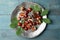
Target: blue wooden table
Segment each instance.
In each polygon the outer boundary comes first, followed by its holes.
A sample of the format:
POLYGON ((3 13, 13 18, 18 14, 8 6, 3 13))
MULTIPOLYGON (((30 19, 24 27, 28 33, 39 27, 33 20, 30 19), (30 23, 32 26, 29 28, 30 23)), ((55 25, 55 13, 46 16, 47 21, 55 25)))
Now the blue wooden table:
POLYGON ((0 40, 60 40, 60 0, 0 0, 0 40), (52 23, 48 25, 47 25, 46 29, 39 37, 31 39, 20 37, 15 34, 15 30, 14 30, 9 27, 10 23, 11 14, 12 12, 15 8, 15 7, 23 2, 28 2, 26 1, 30 2, 34 2, 37 3, 41 5, 45 8, 50 10, 50 12, 48 16, 52 21, 52 23))

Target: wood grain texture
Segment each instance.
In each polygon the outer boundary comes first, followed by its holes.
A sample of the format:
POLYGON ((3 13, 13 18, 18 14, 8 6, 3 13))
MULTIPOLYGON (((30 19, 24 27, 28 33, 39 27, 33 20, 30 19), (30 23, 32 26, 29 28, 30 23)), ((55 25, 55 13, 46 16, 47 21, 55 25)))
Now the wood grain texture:
POLYGON ((0 40, 60 40, 60 0, 0 0, 0 40), (47 28, 46 29, 39 37, 31 39, 20 37, 15 34, 15 30, 14 30, 9 27, 11 15, 12 11, 16 8, 16 6, 22 3, 23 2, 35 2, 41 5, 45 8, 50 10, 50 12, 48 16, 52 21, 52 23, 47 25, 47 28))

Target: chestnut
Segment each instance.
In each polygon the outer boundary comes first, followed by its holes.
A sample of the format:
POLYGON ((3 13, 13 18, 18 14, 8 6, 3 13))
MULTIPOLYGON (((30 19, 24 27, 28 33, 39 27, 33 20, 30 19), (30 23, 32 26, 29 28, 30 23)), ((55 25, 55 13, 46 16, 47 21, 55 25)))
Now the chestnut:
POLYGON ((29 16, 27 15, 23 16, 26 18, 29 16))
POLYGON ((36 30, 36 27, 34 26, 32 26, 31 30, 34 31, 36 30))
POLYGON ((41 24, 41 22, 42 21, 38 20, 36 22, 37 26, 39 24, 41 24))
POLYGON ((28 23, 28 21, 25 21, 24 23, 25 27, 28 23))
POLYGON ((41 18, 42 17, 38 15, 34 18, 36 18, 36 20, 40 20, 41 18))
POLYGON ((28 19, 28 22, 33 22, 33 19, 28 19))
POLYGON ((25 26, 28 28, 29 30, 31 27, 29 24, 25 26))
POLYGON ((22 24, 22 28, 26 27, 24 26, 26 25, 22 24))
POLYGON ((18 22, 18 26, 22 26, 22 23, 18 22))
POLYGON ((32 26, 34 24, 30 22, 29 25, 32 26))
POLYGON ((27 31, 29 29, 26 27, 23 29, 27 31))
POLYGON ((32 11, 32 8, 30 8, 26 9, 30 12, 32 11))
POLYGON ((37 23, 35 22, 33 22, 33 25, 37 25, 37 23))
POLYGON ((29 12, 29 10, 26 10, 26 14, 30 13, 29 12))
POLYGON ((32 17, 28 16, 29 19, 32 17))
POLYGON ((24 16, 25 14, 24 13, 20 13, 20 16, 24 16))

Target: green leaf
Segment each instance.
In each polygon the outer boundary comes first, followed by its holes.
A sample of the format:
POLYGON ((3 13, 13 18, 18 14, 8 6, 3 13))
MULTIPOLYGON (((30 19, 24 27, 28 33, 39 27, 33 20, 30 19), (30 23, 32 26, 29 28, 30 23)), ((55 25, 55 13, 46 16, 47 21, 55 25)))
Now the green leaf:
POLYGON ((49 24, 50 23, 51 23, 50 19, 46 18, 43 19, 44 22, 49 24))
MULTIPOLYGON (((19 22, 15 16, 11 21, 10 27, 12 28, 16 28, 17 27, 16 34, 18 35, 22 35, 20 34, 24 31, 23 28, 22 28, 19 26, 17 26, 18 23, 19 22)), ((24 23, 24 20, 22 20, 22 23, 24 23)))
POLYGON ((41 16, 47 15, 48 14, 48 10, 44 10, 41 14, 41 16))
POLYGON ((19 25, 17 31, 16 29, 16 34, 18 35, 22 35, 20 34, 24 31, 23 30, 19 25))
POLYGON ((16 31, 16 34, 19 35, 21 34, 21 31, 19 27, 16 31))
POLYGON ((12 28, 16 28, 17 25, 11 23, 10 26, 12 28))
POLYGON ((11 23, 17 23, 18 21, 16 17, 14 17, 11 21, 11 23))
POLYGON ((10 27, 12 28, 16 28, 18 21, 16 17, 14 17, 11 21, 10 27))
POLYGON ((43 10, 39 7, 41 6, 35 5, 34 5, 34 10, 36 11, 40 11, 43 10))
POLYGON ((12 19, 12 23, 14 20, 17 20, 16 16, 15 18, 14 16, 12 19))
POLYGON ((31 5, 31 9, 32 7, 33 11, 37 11, 35 12, 40 11, 41 13, 42 10, 39 5, 31 5))
POLYGON ((35 6, 31 5, 30 8, 34 9, 34 7, 35 6))

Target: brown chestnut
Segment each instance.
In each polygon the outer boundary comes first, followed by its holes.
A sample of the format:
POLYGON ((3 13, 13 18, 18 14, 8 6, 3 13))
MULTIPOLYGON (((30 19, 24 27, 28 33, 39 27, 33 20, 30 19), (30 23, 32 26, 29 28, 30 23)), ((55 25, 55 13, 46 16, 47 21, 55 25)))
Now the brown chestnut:
POLYGON ((27 31, 29 29, 26 27, 23 29, 27 31))
POLYGON ((18 22, 18 26, 22 26, 22 23, 18 22))
POLYGON ((30 8, 26 9, 30 12, 32 11, 32 8, 30 8))

